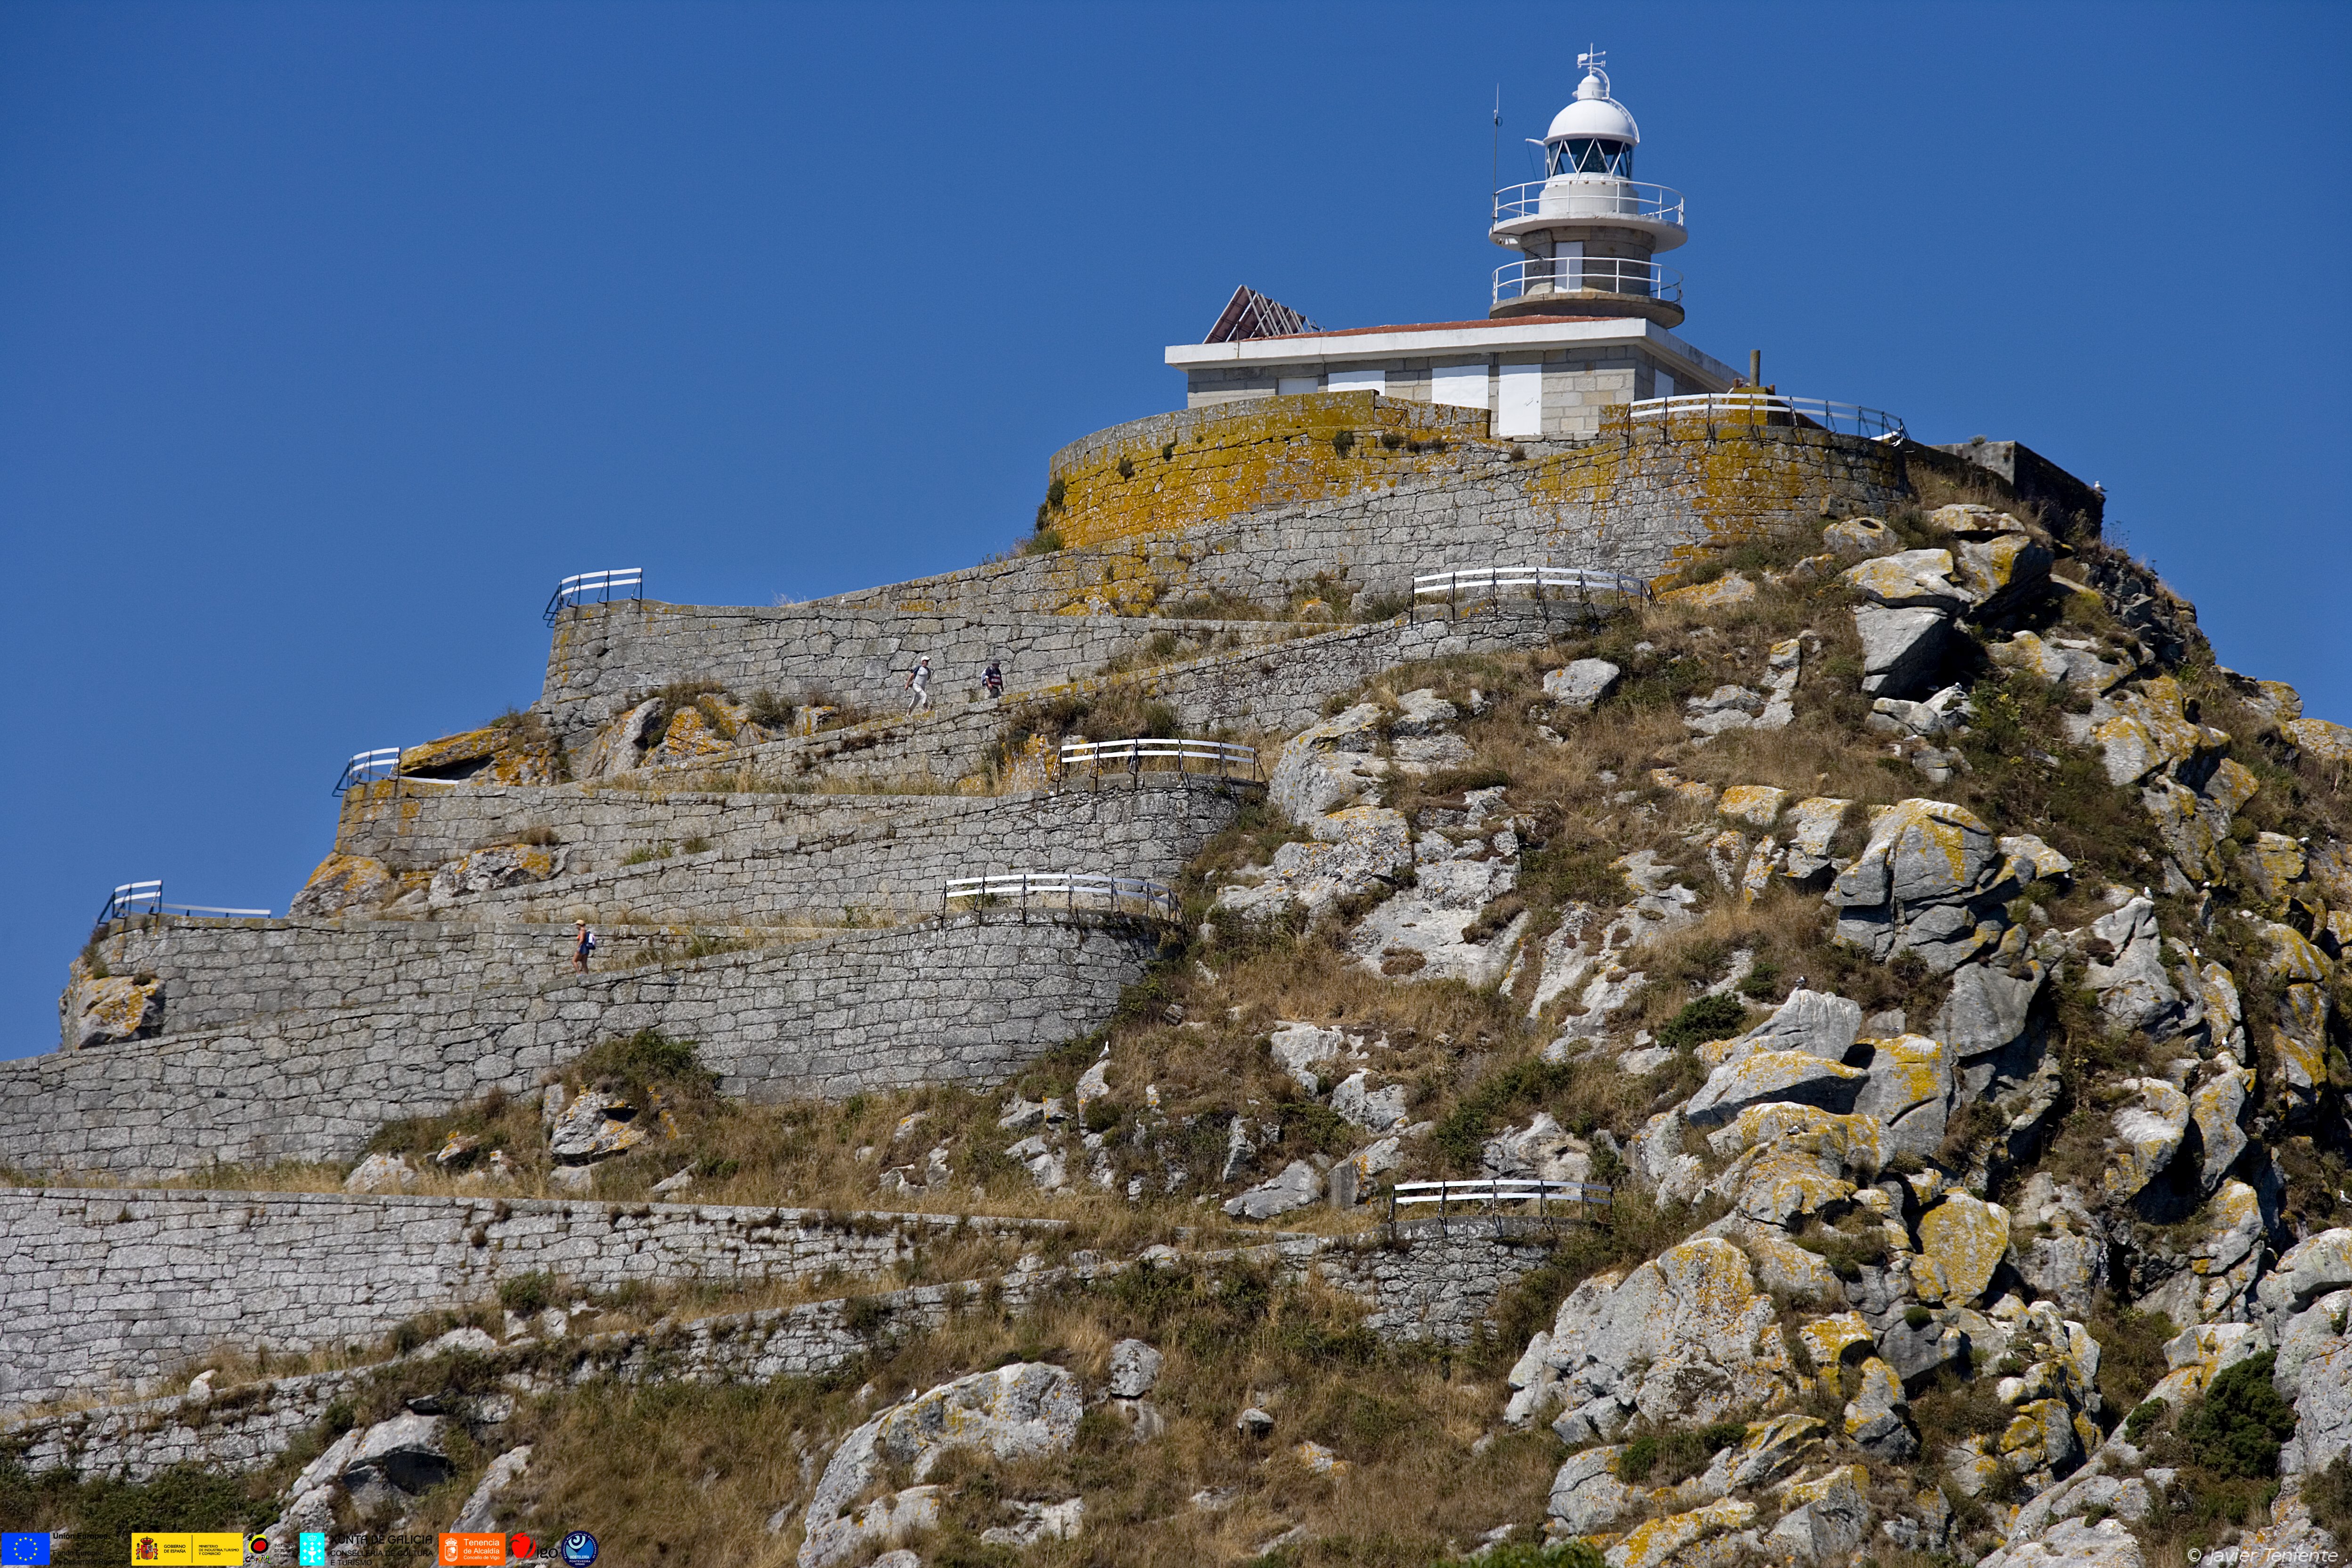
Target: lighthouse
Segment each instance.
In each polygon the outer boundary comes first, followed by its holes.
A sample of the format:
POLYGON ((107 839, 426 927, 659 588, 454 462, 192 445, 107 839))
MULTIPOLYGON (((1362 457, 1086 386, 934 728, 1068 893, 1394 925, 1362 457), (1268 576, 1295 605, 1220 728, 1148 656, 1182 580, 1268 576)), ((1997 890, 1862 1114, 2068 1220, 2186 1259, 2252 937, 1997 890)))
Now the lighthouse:
POLYGON ((1654 259, 1687 238, 1683 194, 1633 177, 1642 136, 1633 112, 1615 98, 1600 49, 1577 56, 1578 83, 1542 139, 1544 178, 1493 192, 1488 239, 1516 254, 1492 274, 1480 316, 1419 323, 1330 330, 1246 288, 1236 290, 1203 342, 1169 346, 1164 360, 1187 374, 1187 406, 1347 391, 1489 411, 1492 435, 1515 439, 1574 441, 1596 437, 1609 408, 1643 399, 1727 390, 1741 379, 1731 368, 1676 335, 1685 319, 1682 274, 1654 259))
POLYGON ((1557 114, 1543 140, 1546 178, 1496 191, 1490 238, 1521 255, 1495 272, 1491 317, 1569 313, 1604 317, 1638 317, 1672 329, 1684 321, 1681 274, 1653 259, 1687 238, 1681 192, 1633 178, 1641 136, 1633 113, 1613 98, 1600 50, 1578 57, 1584 74, 1570 102, 1557 114))

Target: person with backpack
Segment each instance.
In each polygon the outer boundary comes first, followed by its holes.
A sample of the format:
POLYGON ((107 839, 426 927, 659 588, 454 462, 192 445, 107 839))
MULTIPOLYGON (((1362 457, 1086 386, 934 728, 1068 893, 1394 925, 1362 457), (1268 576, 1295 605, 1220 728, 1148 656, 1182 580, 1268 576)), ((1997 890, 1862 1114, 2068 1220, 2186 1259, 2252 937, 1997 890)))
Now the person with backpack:
POLYGON ((927 655, 919 658, 907 679, 906 687, 914 693, 908 710, 908 715, 931 706, 928 689, 930 678, 929 661, 927 655))
POLYGON ((584 921, 575 921, 575 948, 573 962, 575 973, 586 973, 589 969, 589 961, 597 946, 595 935, 584 921))

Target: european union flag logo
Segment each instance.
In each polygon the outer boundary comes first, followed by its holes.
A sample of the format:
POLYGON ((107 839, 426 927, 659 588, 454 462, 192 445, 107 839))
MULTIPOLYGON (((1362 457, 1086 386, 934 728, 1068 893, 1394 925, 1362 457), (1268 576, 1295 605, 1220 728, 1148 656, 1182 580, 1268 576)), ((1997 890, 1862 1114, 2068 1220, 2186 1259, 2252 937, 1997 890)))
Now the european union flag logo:
POLYGON ((0 1565, 47 1565, 51 1563, 51 1538, 47 1532, 0 1532, 0 1565))

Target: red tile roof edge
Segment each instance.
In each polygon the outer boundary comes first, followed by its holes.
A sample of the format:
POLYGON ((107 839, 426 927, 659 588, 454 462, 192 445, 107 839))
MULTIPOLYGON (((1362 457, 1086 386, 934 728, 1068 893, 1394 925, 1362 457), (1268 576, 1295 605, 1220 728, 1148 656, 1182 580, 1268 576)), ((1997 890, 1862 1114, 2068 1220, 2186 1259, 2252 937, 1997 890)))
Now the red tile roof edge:
POLYGON ((1459 321, 1375 326, 1276 336, 1246 340, 1250 342, 1298 342, 1312 339, 1396 332, 1415 332, 1506 328, 1538 322, 1563 322, 1621 320, 1624 318, 1542 314, 1459 321))

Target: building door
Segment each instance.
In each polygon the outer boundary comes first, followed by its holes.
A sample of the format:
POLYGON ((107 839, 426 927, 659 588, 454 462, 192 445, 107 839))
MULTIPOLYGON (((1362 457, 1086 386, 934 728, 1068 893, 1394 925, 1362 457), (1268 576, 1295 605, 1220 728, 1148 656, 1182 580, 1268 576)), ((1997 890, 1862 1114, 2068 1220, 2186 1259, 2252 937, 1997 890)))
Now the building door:
POLYGON ((1540 437, 1543 433, 1543 367, 1540 363, 1504 363, 1500 368, 1495 425, 1496 435, 1505 437, 1540 437))

